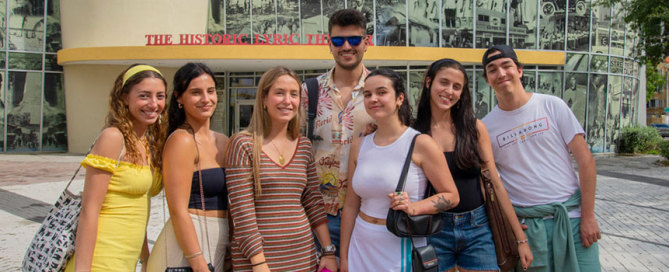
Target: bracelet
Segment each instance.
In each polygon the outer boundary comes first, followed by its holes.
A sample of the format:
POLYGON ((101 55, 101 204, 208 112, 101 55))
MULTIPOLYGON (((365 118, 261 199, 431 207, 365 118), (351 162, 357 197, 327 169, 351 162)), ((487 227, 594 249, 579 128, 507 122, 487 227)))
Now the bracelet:
POLYGON ((191 259, 196 257, 202 255, 202 252, 200 251, 189 255, 185 255, 186 260, 187 259, 191 259))
POLYGON ((528 243, 528 240, 526 239, 522 240, 518 240, 517 243, 520 244, 524 243, 528 243))
POLYGON ((264 262, 255 263, 257 264, 252 264, 252 267, 255 267, 266 263, 266 261, 262 261, 264 262))
POLYGON ((143 259, 139 259, 141 260, 139 261, 141 265, 144 265, 147 261, 149 257, 148 255, 147 257, 143 259))

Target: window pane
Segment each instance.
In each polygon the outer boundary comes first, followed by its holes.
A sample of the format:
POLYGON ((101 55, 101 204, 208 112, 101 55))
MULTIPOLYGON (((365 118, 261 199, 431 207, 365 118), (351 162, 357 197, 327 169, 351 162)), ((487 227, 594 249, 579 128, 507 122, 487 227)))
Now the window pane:
POLYGON ((42 79, 42 73, 32 72, 10 72, 8 76, 8 85, 6 106, 7 114, 7 151, 39 151, 39 138, 41 115, 42 79))
POLYGON ((624 74, 627 75, 633 75, 633 71, 634 61, 631 59, 626 59, 624 62, 624 74))
POLYGON ((0 69, 5 69, 6 60, 5 56, 6 58, 6 53, 4 52, 0 52, 0 69))
POLYGON ((207 34, 225 34, 225 15, 224 17, 225 11, 224 0, 210 0, 208 24, 207 27, 207 34))
POLYGON ((591 52, 598 53, 602 53, 607 54, 609 51, 609 39, 610 17, 610 8, 605 7, 597 5, 593 9, 592 25, 591 52))
POLYGON ((345 1, 337 0, 322 0, 323 8, 323 21, 324 29, 325 33, 328 33, 328 30, 329 18, 337 11, 345 8, 345 1))
POLYGON ((586 100, 587 91, 588 75, 584 73, 566 73, 566 87, 564 91, 563 99, 571 109, 574 114, 581 125, 585 128, 586 105, 587 99, 586 100))
POLYGON ((299 0, 277 0, 277 34, 286 34, 289 36, 295 34, 291 40, 295 43, 299 43, 299 0))
POLYGON ((626 30, 625 51, 625 56, 628 57, 632 57, 635 50, 634 45, 634 40, 637 35, 631 25, 632 24, 627 24, 626 26, 626 30))
POLYGON ((567 61, 565 65, 565 70, 568 71, 584 71, 582 72, 588 71, 588 55, 582 54, 578 54, 568 53, 567 56, 567 61))
POLYGON ((347 1, 348 8, 352 8, 357 10, 363 13, 366 19, 367 27, 367 35, 374 36, 374 18, 373 1, 355 0, 357 1, 347 1))
POLYGON ((255 44, 255 35, 259 35, 258 41, 259 43, 268 42, 275 43, 273 36, 269 35, 270 34, 276 34, 276 13, 274 1, 260 0, 253 0, 253 12, 252 10, 253 18, 253 41, 255 44), (264 36, 264 34, 268 34, 267 36, 264 36))
POLYGON ((622 87, 622 76, 609 76, 608 101, 607 130, 606 148, 604 152, 612 152, 616 150, 619 138, 620 126, 621 97, 622 87))
POLYGON ((67 151, 67 135, 66 118, 65 95, 63 84, 63 73, 45 73, 43 113, 42 138, 42 151, 67 151))
POLYGON ((216 109, 211 119, 211 130, 228 135, 226 129, 226 107, 228 107, 227 95, 225 78, 224 76, 218 77, 217 75, 216 79, 217 101, 216 109))
POLYGON ((564 50, 565 32, 564 25, 565 27, 565 12, 566 0, 541 0, 540 25, 540 49, 564 50))
POLYGON ((23 53, 19 53, 9 52, 9 69, 26 70, 42 70, 42 54, 23 53))
POLYGON ((439 46, 439 2, 436 0, 427 0, 423 1, 409 1, 409 33, 410 37, 409 40, 410 46, 435 47, 439 46))
POLYGON ((591 8, 590 1, 576 0, 569 0, 568 27, 568 40, 567 49, 573 51, 579 51, 586 52, 589 48, 589 36, 591 8))
POLYGON ((5 98, 5 82, 6 76, 5 71, 0 71, 0 151, 3 151, 5 134, 5 128, 4 123, 5 125, 5 109, 7 104, 7 100, 5 98))
POLYGON ((608 56, 597 55, 593 55, 592 54, 591 59, 590 71, 595 72, 603 73, 607 73, 608 71, 608 56))
POLYGON ((473 48, 473 28, 474 24, 473 11, 473 1, 469 0, 444 0, 442 3, 442 7, 444 11, 442 15, 442 47, 469 48, 473 48))
POLYGON ((9 49, 23 51, 43 51, 44 27, 44 0, 29 0, 25 1, 10 1, 9 4, 9 49))
POLYGON ((500 44, 506 44, 506 14, 507 0, 490 0, 488 1, 477 1, 477 7, 476 11, 477 13, 476 48, 488 48, 493 45, 500 44))
POLYGON ((537 0, 513 0, 511 3, 511 12, 510 17, 513 23, 510 27, 510 34, 509 32, 510 43, 514 48, 527 49, 536 49, 537 30, 538 2, 537 0))
POLYGON ((302 25, 302 31, 303 35, 301 39, 301 43, 316 43, 316 38, 312 36, 311 42, 308 35, 314 35, 327 33, 327 26, 324 30, 323 25, 323 20, 321 14, 321 4, 320 0, 300 0, 301 19, 302 25))
POLYGON ((625 29, 626 25, 624 21, 625 12, 621 4, 614 5, 612 16, 612 22, 611 45, 610 54, 619 56, 623 56, 624 52, 625 33, 625 29))
POLYGON ((377 0, 376 5, 376 45, 387 46, 406 46, 406 1, 402 0, 377 0))
MULTIPOLYGON (((6 39, 7 35, 6 34, 6 27, 5 22, 7 22, 6 9, 7 11, 7 1, 5 0, 0 0, 0 20, 4 23, 0 24, 0 50, 5 49, 6 39)), ((0 145, 0 149, 2 149, 2 145, 0 145)), ((0 139, 1 142, 3 140, 1 139, 0 139)))
POLYGON ((621 74, 623 71, 623 59, 618 57, 611 57, 610 66, 610 73, 612 73, 621 74))
POLYGON ((522 80, 521 80, 526 92, 535 92, 536 80, 536 68, 532 68, 534 69, 523 69, 523 75, 522 80))
POLYGON ((57 55, 47 54, 45 54, 45 70, 50 71, 63 71, 63 67, 57 64, 57 55))
POLYGON ((552 95, 558 97, 562 97, 562 85, 563 72, 538 72, 538 80, 539 84, 538 88, 536 92, 546 94, 552 95))
POLYGON ((226 19, 225 19, 227 34, 231 35, 238 34, 245 34, 249 37, 241 40, 244 42, 251 43, 251 23, 250 19, 251 17, 250 12, 251 0, 238 0, 236 1, 227 1, 226 14, 226 19))
MULTIPOLYGON (((493 95, 492 90, 483 77, 477 76, 477 87, 475 96, 474 101, 475 105, 474 109, 476 118, 481 119, 487 115, 491 109, 490 107, 491 103, 491 96, 493 95)), ((477 75, 481 75, 483 71, 478 69, 476 72, 477 75)))
POLYGON ((624 77, 624 87, 622 95, 621 116, 621 129, 626 127, 630 127, 633 105, 633 99, 632 95, 633 91, 633 79, 630 77, 624 77))
POLYGON ((409 92, 408 90, 409 103, 413 111, 414 118, 416 115, 418 110, 417 106, 420 96, 422 89, 422 81, 423 71, 419 70, 414 70, 410 72, 409 92))
POLYGON ((605 128, 606 114, 606 97, 607 75, 593 74, 590 79, 590 88, 588 100, 588 107, 587 140, 589 146, 592 152, 596 153, 600 153, 604 151, 605 128))
POLYGON ((48 0, 47 13, 47 18, 46 41, 46 52, 56 52, 62 48, 61 34, 60 13, 60 0, 48 0))

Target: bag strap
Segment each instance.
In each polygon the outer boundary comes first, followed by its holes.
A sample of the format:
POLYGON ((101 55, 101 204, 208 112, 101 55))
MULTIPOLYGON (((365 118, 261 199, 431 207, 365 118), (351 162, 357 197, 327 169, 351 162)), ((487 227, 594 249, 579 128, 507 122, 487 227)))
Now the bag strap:
MULTIPOLYGON (((64 191, 67 191, 73 181, 82 167, 81 163, 79 166, 70 179, 65 188, 64 191)), ((99 138, 104 132, 107 129, 105 129, 98 135, 84 156, 85 157, 89 155, 99 138)), ((124 139, 122 141, 122 148, 118 158, 117 161, 115 168, 118 168, 119 165, 125 148, 124 139)))
POLYGON ((402 192, 404 189, 409 167, 412 160, 412 155, 415 144, 415 142, 417 138, 420 134, 416 134, 412 140, 403 168, 402 172, 397 185, 395 192, 402 192))
POLYGON ((314 125, 317 113, 317 106, 319 97, 319 84, 317 78, 310 78, 306 80, 306 84, 308 95, 308 103, 307 126, 307 136, 313 143, 314 135, 313 137, 314 129, 314 125))
MULTIPOLYGON (((211 262, 213 262, 213 258, 212 260, 211 255, 210 248, 211 250, 208 234, 208 227, 206 217, 206 212, 203 193, 203 185, 201 169, 201 162, 199 150, 195 136, 195 133, 193 133, 193 138, 195 142, 195 145, 197 153, 197 169, 199 178, 199 182, 201 202, 201 206, 203 213, 205 229, 205 234, 207 242, 207 250, 210 261, 211 262)), ((201 224, 202 219, 198 216, 198 220, 201 224)))
MULTIPOLYGON (((211 257, 210 246, 208 234, 208 227, 206 217, 206 212, 204 203, 203 190, 201 169, 200 156, 199 149, 197 145, 197 141, 193 132, 193 137, 195 144, 197 155, 197 167, 199 182, 201 202, 201 207, 203 211, 203 215, 205 218, 204 222, 205 228, 205 233, 207 241, 207 251, 209 256, 210 262, 214 262, 211 257)), ((166 215, 165 203, 166 199, 165 190, 163 187, 163 220, 165 225, 166 215)), ((184 130, 176 130, 166 138, 163 150, 170 138, 176 133, 182 131, 188 133, 188 131, 184 130)), ((165 252, 166 256, 165 261, 166 267, 168 267, 167 245, 166 236, 164 236, 165 242, 164 241, 165 248, 165 252)), ((201 226, 202 220, 198 215, 198 220, 201 226)), ((201 251, 203 250, 204 246, 203 242, 201 242, 201 251)))

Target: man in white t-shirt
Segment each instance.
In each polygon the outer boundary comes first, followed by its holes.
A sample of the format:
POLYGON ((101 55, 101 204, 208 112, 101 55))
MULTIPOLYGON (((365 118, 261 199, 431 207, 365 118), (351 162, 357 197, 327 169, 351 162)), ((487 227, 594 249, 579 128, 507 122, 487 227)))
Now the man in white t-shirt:
POLYGON ((484 68, 483 77, 495 92, 499 104, 482 120, 488 129, 492 145, 494 158, 502 181, 519 218, 528 228, 526 232, 535 259, 529 271, 575 271, 588 272, 601 270, 597 240, 602 238, 594 212, 596 181, 596 167, 594 159, 584 139, 584 131, 569 107, 559 97, 526 92, 521 82, 523 74, 522 65, 518 60, 515 51, 507 45, 496 45, 485 51, 482 61, 484 68), (577 162, 579 171, 577 177, 571 162, 570 151, 577 162))

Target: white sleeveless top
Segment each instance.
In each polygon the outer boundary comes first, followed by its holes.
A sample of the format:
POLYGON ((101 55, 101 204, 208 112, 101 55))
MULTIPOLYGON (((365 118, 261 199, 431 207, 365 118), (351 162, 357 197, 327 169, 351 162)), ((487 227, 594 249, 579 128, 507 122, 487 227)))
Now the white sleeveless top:
MULTIPOLYGON (((407 128, 405 132, 394 142, 386 146, 377 146, 373 140, 375 133, 368 135, 363 138, 358 156, 356 168, 352 180, 353 191, 361 198, 361 205, 360 210, 370 216, 377 218, 386 218, 390 204, 390 199, 387 194, 395 192, 410 145, 415 135, 420 133, 412 128, 407 128)), ((427 184, 427 179, 422 169, 411 161, 404 190, 409 196, 412 203, 423 199, 427 184)))

